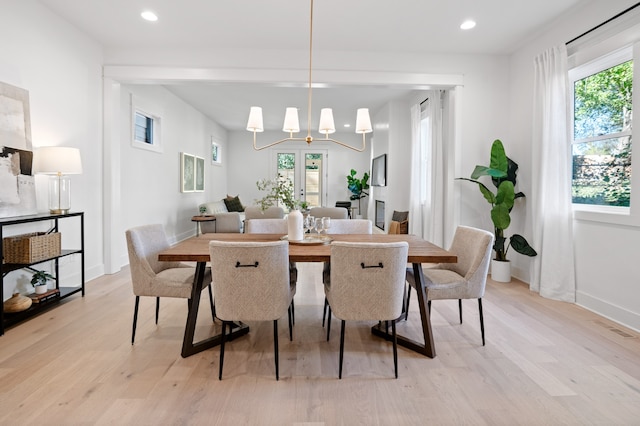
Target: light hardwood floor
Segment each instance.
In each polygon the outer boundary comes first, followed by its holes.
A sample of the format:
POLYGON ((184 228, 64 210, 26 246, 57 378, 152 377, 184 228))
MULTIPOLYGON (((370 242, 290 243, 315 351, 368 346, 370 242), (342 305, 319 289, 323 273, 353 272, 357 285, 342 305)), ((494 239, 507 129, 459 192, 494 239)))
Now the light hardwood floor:
MULTIPOLYGON (((394 380, 391 345, 370 335, 370 323, 347 323, 344 377, 338 381, 339 322, 334 319, 331 342, 325 342, 325 329, 321 327, 322 303, 321 264, 301 264, 297 296, 294 341, 289 343, 286 316, 280 323, 280 382, 275 382, 272 343, 272 323, 251 323, 251 333, 228 344, 223 381, 218 381, 218 347, 185 359, 179 357, 187 310, 186 300, 162 299, 159 325, 154 325, 154 299, 142 298, 135 346, 130 345, 130 330, 134 303, 128 270, 87 283, 86 298, 75 297, 47 313, 8 330, 0 339, 0 425, 82 425, 86 424, 147 425, 229 425, 252 424, 279 425, 399 425, 440 424, 505 425, 640 425, 640 347, 638 334, 574 305, 547 300, 534 294, 522 283, 501 284, 489 281, 484 301, 487 346, 481 347, 476 301, 464 301, 464 324, 458 324, 457 301, 434 301, 432 317, 437 357, 433 359, 399 348, 399 378, 394 380)), ((197 337, 205 336, 213 326, 206 296, 200 311, 197 337)), ((418 338, 418 314, 414 296, 409 322, 399 324, 399 330, 418 338)))

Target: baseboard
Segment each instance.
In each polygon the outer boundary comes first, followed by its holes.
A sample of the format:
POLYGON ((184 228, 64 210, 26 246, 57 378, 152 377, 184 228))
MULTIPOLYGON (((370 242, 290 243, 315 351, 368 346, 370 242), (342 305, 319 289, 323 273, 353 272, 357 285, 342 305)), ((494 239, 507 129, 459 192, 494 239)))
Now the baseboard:
POLYGON ((640 314, 610 303, 601 299, 579 291, 576 291, 576 304, 635 331, 640 332, 640 314))

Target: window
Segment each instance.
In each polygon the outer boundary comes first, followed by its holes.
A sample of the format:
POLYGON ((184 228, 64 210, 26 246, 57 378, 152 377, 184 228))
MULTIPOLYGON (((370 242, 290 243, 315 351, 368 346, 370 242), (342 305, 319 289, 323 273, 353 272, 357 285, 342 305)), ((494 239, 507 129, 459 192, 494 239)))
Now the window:
POLYGON ((571 70, 570 77, 572 96, 572 156, 573 160, 572 199, 574 205, 588 205, 620 210, 629 209, 631 200, 631 160, 633 105, 633 49, 629 47, 602 57, 571 70))
POLYGON ((141 109, 139 102, 143 100, 136 98, 134 104, 134 97, 131 95, 131 126, 132 146, 138 148, 158 152, 162 152, 161 139, 161 119, 157 114, 149 113, 147 108, 143 105, 141 109))

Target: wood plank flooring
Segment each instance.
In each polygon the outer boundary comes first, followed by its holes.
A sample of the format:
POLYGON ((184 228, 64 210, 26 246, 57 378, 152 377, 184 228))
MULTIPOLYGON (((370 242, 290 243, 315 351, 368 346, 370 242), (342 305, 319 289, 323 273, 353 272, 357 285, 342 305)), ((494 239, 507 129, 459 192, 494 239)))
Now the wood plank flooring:
MULTIPOLYGON (((134 301, 128 270, 87 283, 86 298, 74 297, 54 309, 8 330, 0 339, 0 425, 422 425, 426 424, 513 425, 640 425, 640 344, 637 333, 574 305, 547 300, 531 293, 523 283, 489 283, 484 304, 487 345, 482 347, 476 301, 463 301, 464 324, 458 324, 457 301, 433 301, 432 318, 437 357, 433 360, 399 347, 399 378, 394 380, 391 345, 370 335, 370 323, 347 323, 343 380, 338 380, 339 322, 334 318, 330 343, 321 324, 323 294, 320 264, 300 264, 293 343, 289 343, 286 316, 280 322, 280 382, 275 382, 271 323, 250 323, 251 333, 228 344, 223 381, 217 379, 219 349, 215 348, 185 359, 179 357, 188 306, 185 300, 162 299, 159 325, 154 325, 154 299, 142 298, 135 346, 129 344, 134 301)), ((207 298, 203 297, 196 338, 204 337, 220 324, 212 324, 207 298)), ((409 320, 397 328, 417 339, 419 317, 414 293, 409 320)))

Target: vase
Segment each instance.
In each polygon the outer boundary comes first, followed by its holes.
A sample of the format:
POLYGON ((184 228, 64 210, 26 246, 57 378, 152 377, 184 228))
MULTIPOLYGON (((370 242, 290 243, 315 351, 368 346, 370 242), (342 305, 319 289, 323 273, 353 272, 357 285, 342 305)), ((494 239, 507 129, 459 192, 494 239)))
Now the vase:
POLYGON ((491 279, 498 282, 511 282, 511 268, 510 261, 499 261, 492 258, 491 265, 491 279))
POLYGON ((23 311, 29 308, 32 304, 32 299, 19 293, 14 293, 14 295, 6 301, 4 302, 3 307, 5 313, 14 313, 23 311))
POLYGON ((302 213, 298 210, 293 210, 289 212, 287 220, 288 228, 288 241, 299 241, 303 240, 303 217, 302 213))
POLYGON ((48 287, 45 283, 44 285, 36 285, 35 288, 35 293, 38 294, 43 294, 47 292, 48 291, 48 287))

